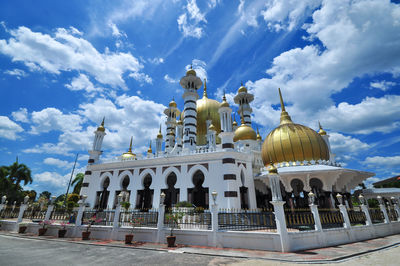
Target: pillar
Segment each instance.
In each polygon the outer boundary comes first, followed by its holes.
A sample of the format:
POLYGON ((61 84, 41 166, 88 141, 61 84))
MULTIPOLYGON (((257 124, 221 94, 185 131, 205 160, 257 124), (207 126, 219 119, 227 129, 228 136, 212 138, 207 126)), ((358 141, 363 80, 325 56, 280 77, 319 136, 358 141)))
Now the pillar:
POLYGON ((381 196, 378 196, 377 199, 378 200, 380 209, 384 216, 384 223, 389 223, 390 221, 387 211, 382 198, 381 196))

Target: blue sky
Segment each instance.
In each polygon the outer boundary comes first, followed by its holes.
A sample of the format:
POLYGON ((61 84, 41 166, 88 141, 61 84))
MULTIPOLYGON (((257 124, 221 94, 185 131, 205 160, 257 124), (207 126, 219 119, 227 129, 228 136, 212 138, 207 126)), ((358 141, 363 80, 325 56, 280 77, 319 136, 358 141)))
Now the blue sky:
POLYGON ((48 190, 56 194, 64 192, 76 153, 80 153, 77 170, 84 171, 94 131, 105 115, 106 136, 104 142, 104 158, 112 158, 127 150, 130 136, 133 136, 134 151, 138 153, 146 151, 149 140, 154 140, 160 123, 164 121, 163 110, 173 96, 182 110, 182 90, 177 83, 191 63, 200 77, 207 78, 208 96, 220 100, 225 89, 230 104, 242 81, 255 96, 253 107, 253 126, 259 126, 263 138, 278 125, 280 112, 277 88, 281 88, 289 113, 294 121, 316 129, 319 121, 330 135, 331 146, 338 159, 346 167, 375 172, 377 176, 369 179, 368 184, 400 173, 400 6, 398 1, 381 0, 359 1, 287 0, 241 1, 214 0, 128 1, 20 1, 14 0, 0 3, 0 126, 0 165, 9 165, 18 157, 31 168, 34 182, 27 187, 39 191, 48 190))

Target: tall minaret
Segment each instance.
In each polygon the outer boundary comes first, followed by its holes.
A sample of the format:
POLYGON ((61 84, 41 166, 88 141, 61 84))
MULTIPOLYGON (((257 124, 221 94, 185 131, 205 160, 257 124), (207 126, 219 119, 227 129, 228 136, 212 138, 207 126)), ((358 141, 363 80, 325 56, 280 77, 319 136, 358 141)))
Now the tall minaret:
POLYGON ((321 122, 318 122, 319 126, 319 133, 326 143, 328 147, 329 151, 329 160, 331 163, 335 163, 335 154, 333 154, 331 148, 329 140, 329 136, 330 137, 327 133, 322 127, 320 123, 321 122))
POLYGON ((184 102, 184 119, 183 121, 184 125, 183 134, 184 132, 183 141, 183 149, 191 151, 191 150, 195 150, 196 146, 197 126, 197 117, 196 102, 198 98, 197 89, 199 89, 203 84, 200 78, 196 76, 196 72, 191 68, 186 72, 186 76, 182 77, 180 81, 180 85, 184 88, 184 92, 183 96, 184 102))
POLYGON ((229 104, 226 100, 225 94, 224 94, 222 103, 221 103, 218 111, 220 115, 221 127, 221 132, 231 132, 233 131, 232 124, 232 110, 229 105, 229 104))
POLYGON ((162 148, 163 136, 161 132, 161 124, 160 127, 158 135, 157 133, 156 144, 156 155, 159 156, 162 154, 162 148))
POLYGON ((101 148, 104 137, 106 135, 104 125, 104 117, 101 123, 101 124, 94 133, 95 135, 92 148, 89 152, 90 156, 88 162, 90 164, 96 163, 102 153, 101 148))
POLYGON ((176 129, 175 147, 174 148, 172 152, 172 153, 177 154, 180 152, 181 152, 182 148, 183 128, 183 120, 182 122, 183 113, 181 113, 180 118, 177 122, 176 129))
POLYGON ((209 127, 208 128, 207 136, 208 148, 211 150, 215 150, 216 148, 216 129, 212 123, 211 123, 209 127))
POLYGON ((242 85, 244 84, 241 84, 241 86, 238 90, 237 94, 234 98, 234 103, 239 104, 239 108, 238 112, 241 116, 243 115, 246 125, 251 125, 251 119, 252 107, 251 109, 250 104, 254 99, 254 95, 247 92, 247 88, 242 85))
POLYGON ((165 149, 169 154, 173 148, 175 144, 175 134, 176 120, 177 116, 179 116, 180 112, 177 108, 177 105, 173 98, 173 100, 169 103, 169 107, 164 110, 164 114, 167 115, 167 119, 166 123, 167 129, 166 138, 165 149))

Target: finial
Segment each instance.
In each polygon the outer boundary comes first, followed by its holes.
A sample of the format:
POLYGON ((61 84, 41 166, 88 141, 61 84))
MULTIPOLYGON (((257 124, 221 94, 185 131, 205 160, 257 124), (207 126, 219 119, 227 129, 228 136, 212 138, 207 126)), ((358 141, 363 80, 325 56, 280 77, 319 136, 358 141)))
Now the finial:
POLYGON ((149 148, 147 152, 150 153, 152 153, 151 140, 149 142, 149 148))
POLYGON ((203 97, 207 97, 205 98, 209 97, 207 95, 207 90, 206 79, 204 79, 204 88, 203 97))
POLYGON ((159 131, 157 135, 157 139, 162 139, 163 137, 161 131, 161 123, 160 126, 159 131))
POLYGON ((243 86, 243 81, 241 81, 241 86, 243 86))
POLYGON ((273 162, 271 160, 270 165, 269 174, 277 174, 278 172, 276 167, 275 167, 273 162))
POLYGON ((280 98, 281 108, 282 111, 286 111, 285 108, 281 92, 280 88, 278 88, 280 98))
POLYGON ((132 152, 132 141, 133 137, 132 136, 130 142, 129 151, 127 152, 132 152))
POLYGON ((326 132, 324 129, 323 129, 320 123, 320 121, 318 121, 319 127, 319 132, 318 133, 323 136, 328 134, 326 132))
POLYGON ((319 127, 319 129, 323 129, 321 125, 320 121, 318 121, 319 127))
POLYGON ((191 62, 190 69, 192 69, 192 64, 191 62))
POLYGON ((104 123, 105 117, 103 117, 103 119, 101 123, 101 127, 102 125, 104 128, 104 123))

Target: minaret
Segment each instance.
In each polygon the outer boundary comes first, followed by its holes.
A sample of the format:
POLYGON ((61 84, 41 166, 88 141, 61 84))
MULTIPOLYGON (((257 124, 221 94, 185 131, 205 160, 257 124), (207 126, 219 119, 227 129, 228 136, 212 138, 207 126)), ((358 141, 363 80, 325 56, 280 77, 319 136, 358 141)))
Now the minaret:
POLYGON ((92 150, 89 150, 90 157, 89 158, 88 163, 91 164, 96 163, 102 153, 101 148, 104 137, 106 135, 104 125, 104 119, 105 121, 104 117, 101 123, 101 124, 94 133, 95 135, 93 143, 92 150))
POLYGON ((251 119, 252 107, 251 109, 250 104, 254 99, 254 95, 247 92, 247 88, 242 85, 244 84, 241 84, 241 86, 238 90, 237 94, 234 98, 234 102, 239 105, 239 109, 238 114, 243 115, 246 125, 251 125, 251 119))
POLYGON ((182 151, 182 146, 183 128, 183 120, 182 122, 183 113, 181 113, 180 118, 177 123, 176 128, 176 139, 174 148, 172 152, 172 153, 177 154, 182 151))
POLYGON ((232 124, 232 110, 229 105, 230 104, 226 101, 225 92, 223 98, 223 99, 222 103, 221 103, 218 111, 220 115, 221 127, 221 132, 231 132, 233 131, 232 124))
POLYGON ((261 151, 262 143, 262 138, 259 132, 258 127, 257 125, 257 136, 256 138, 259 150, 260 151, 261 151))
POLYGON ((177 108, 177 105, 173 98, 173 100, 169 103, 169 107, 164 110, 164 114, 167 115, 167 119, 166 123, 167 129, 166 138, 165 149, 167 153, 171 152, 175 144, 175 134, 176 120, 177 116, 179 116, 180 112, 177 108))
POLYGON ((207 136, 208 148, 212 150, 215 150, 216 148, 216 129, 212 123, 211 123, 209 127, 208 128, 207 136))
POLYGON ((202 82, 200 78, 196 76, 196 72, 191 68, 186 72, 186 76, 182 77, 180 81, 180 85, 184 88, 184 92, 183 96, 184 102, 184 117, 183 122, 184 126, 183 145, 183 149, 191 151, 195 150, 196 146, 197 126, 197 117, 196 102, 198 98, 197 90, 202 86, 202 82))
POLYGON ((149 148, 147 152, 147 158, 153 158, 154 157, 151 145, 151 139, 149 142, 149 148))
POLYGON ((318 122, 319 126, 319 132, 318 132, 324 140, 328 147, 329 151, 329 160, 331 163, 335 163, 335 154, 332 153, 331 146, 330 147, 329 137, 330 137, 327 133, 322 127, 320 123, 321 122, 318 122))
POLYGON ((157 133, 156 146, 156 155, 159 156, 162 154, 162 148, 163 136, 161 132, 161 124, 160 127, 158 135, 157 133))

